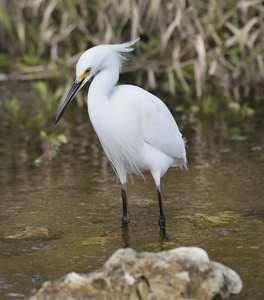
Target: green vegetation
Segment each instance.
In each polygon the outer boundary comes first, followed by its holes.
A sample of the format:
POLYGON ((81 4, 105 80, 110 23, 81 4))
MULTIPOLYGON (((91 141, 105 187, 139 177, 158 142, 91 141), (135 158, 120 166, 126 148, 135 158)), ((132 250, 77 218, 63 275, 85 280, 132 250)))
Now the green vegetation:
POLYGON ((14 97, 9 100, 10 101, 5 102, 5 108, 7 111, 7 118, 11 123, 15 123, 17 122, 19 118, 19 114, 21 107, 21 105, 18 99, 14 97))
POLYGON ((67 137, 63 134, 57 134, 53 133, 49 134, 47 132, 43 131, 41 131, 40 134, 42 139, 48 143, 47 151, 33 161, 35 166, 39 166, 42 164, 43 160, 42 160, 44 156, 47 156, 49 162, 50 160, 50 162, 55 158, 56 158, 57 153, 62 144, 67 144, 68 142, 67 137))
MULTIPOLYGON (((177 107, 174 103, 174 110, 187 112, 184 117, 187 118, 187 114, 200 112, 213 114, 224 108, 242 117, 249 117, 263 111, 264 103, 263 97, 264 91, 264 8, 262 0, 217 1, 213 0, 203 1, 189 0, 169 1, 171 0, 155 1, 148 0, 144 1, 124 0, 77 1, 61 0, 18 1, 0 0, 0 33, 1 37, 0 52, 0 80, 16 79, 29 80, 57 78, 63 78, 64 82, 68 82, 69 78, 73 78, 75 62, 83 51, 92 46, 103 43, 119 43, 140 36, 141 40, 136 49, 136 57, 127 63, 124 71, 134 71, 128 75, 129 81, 151 90, 170 93, 173 97, 177 97, 177 107)), ((44 86, 47 83, 36 83, 35 88, 43 95, 48 93, 44 86)), ((45 100, 46 108, 54 114, 54 100, 45 100)), ((60 89, 57 93, 57 100, 64 92, 60 89)), ((13 119, 17 113, 13 110, 13 119)))
MULTIPOLYGON (((54 111, 55 113, 59 102, 58 100, 62 97, 63 93, 63 86, 60 86, 55 89, 55 92, 51 87, 49 83, 44 81, 37 81, 32 83, 33 88, 36 90, 41 98, 42 106, 39 110, 38 108, 38 113, 36 117, 38 121, 45 120, 49 120, 53 118, 54 118, 54 111)), ((39 124, 44 126, 45 124, 46 123, 42 124, 39 124)))

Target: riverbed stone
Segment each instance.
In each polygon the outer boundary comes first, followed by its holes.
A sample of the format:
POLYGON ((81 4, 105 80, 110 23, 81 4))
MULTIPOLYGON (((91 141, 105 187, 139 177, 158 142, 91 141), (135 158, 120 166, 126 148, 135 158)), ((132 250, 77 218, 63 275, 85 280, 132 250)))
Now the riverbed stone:
POLYGON ((5 238, 8 239, 16 239, 20 240, 25 239, 47 238, 49 235, 49 231, 47 228, 43 227, 27 227, 16 230, 15 232, 10 234, 10 233, 5 234, 5 238))
POLYGON ((41 288, 37 291, 33 291, 27 299, 34 300, 62 299, 66 300, 75 299, 95 299, 102 300, 107 299, 142 300, 155 300, 194 299, 198 300, 217 299, 225 299, 229 298, 230 294, 236 294, 240 292, 242 288, 242 283, 240 277, 236 272, 221 264, 210 260, 207 254, 203 249, 195 247, 180 247, 170 250, 156 253, 144 252, 137 252, 131 248, 120 249, 115 252, 103 266, 101 269, 86 275, 81 275, 74 272, 70 273, 58 280, 44 282, 41 288))

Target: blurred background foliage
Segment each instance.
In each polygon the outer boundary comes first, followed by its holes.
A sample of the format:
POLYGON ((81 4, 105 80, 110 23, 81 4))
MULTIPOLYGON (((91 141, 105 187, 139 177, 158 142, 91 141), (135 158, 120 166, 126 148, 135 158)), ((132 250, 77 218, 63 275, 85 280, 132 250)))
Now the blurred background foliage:
MULTIPOLYGON (((70 87, 75 75, 75 63, 83 51, 90 47, 103 43, 121 43, 139 36, 141 40, 130 60, 125 66, 121 81, 139 85, 149 90, 168 95, 173 102, 168 106, 181 114, 186 119, 200 112, 214 115, 220 111, 227 110, 242 118, 263 114, 264 104, 263 96, 264 92, 264 0, 225 0, 221 1, 211 0, 206 1, 190 0, 74 0, 20 0, 16 1, 0 0, 0 83, 23 81, 29 82, 43 101, 46 114, 54 116, 59 105, 70 87)), ((17 121, 21 104, 13 95, 5 105, 5 110, 11 114, 9 120, 17 121)), ((81 106, 85 97, 79 95, 78 102, 81 106)))

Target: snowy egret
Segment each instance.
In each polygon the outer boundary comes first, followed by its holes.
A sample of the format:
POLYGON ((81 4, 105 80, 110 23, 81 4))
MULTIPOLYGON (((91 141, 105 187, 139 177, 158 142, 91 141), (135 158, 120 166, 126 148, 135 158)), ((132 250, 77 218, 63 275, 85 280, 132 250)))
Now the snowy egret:
POLYGON ((129 220, 126 183, 128 174, 135 174, 143 176, 143 171, 150 171, 156 184, 160 214, 159 221, 160 230, 165 233, 165 219, 162 206, 160 179, 172 165, 182 168, 186 168, 186 159, 185 142, 172 115, 164 103, 158 98, 142 88, 131 85, 122 85, 116 86, 123 63, 126 59, 121 53, 134 51, 132 46, 140 39, 136 39, 127 43, 110 45, 99 45, 89 49, 82 54, 76 65, 76 79, 55 120, 56 125, 67 107, 72 101, 79 90, 93 77, 88 93, 87 103, 89 117, 106 155, 119 178, 121 183, 121 191, 123 207, 122 227, 126 226, 129 220))

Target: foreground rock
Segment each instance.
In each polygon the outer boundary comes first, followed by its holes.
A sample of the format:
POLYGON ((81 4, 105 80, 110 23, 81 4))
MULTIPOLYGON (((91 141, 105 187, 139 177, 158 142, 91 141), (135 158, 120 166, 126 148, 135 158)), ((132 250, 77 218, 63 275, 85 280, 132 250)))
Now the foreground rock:
POLYGON ((51 299, 96 299, 100 300, 109 299, 125 299, 156 300, 189 299, 224 299, 228 298, 230 294, 236 294, 240 292, 242 288, 242 282, 236 272, 217 262, 210 261, 206 252, 200 248, 192 247, 181 247, 170 250, 157 253, 137 252, 129 248, 117 250, 104 265, 101 269, 87 275, 80 275, 73 272, 58 280, 43 283, 41 289, 29 297, 30 300, 51 299))

